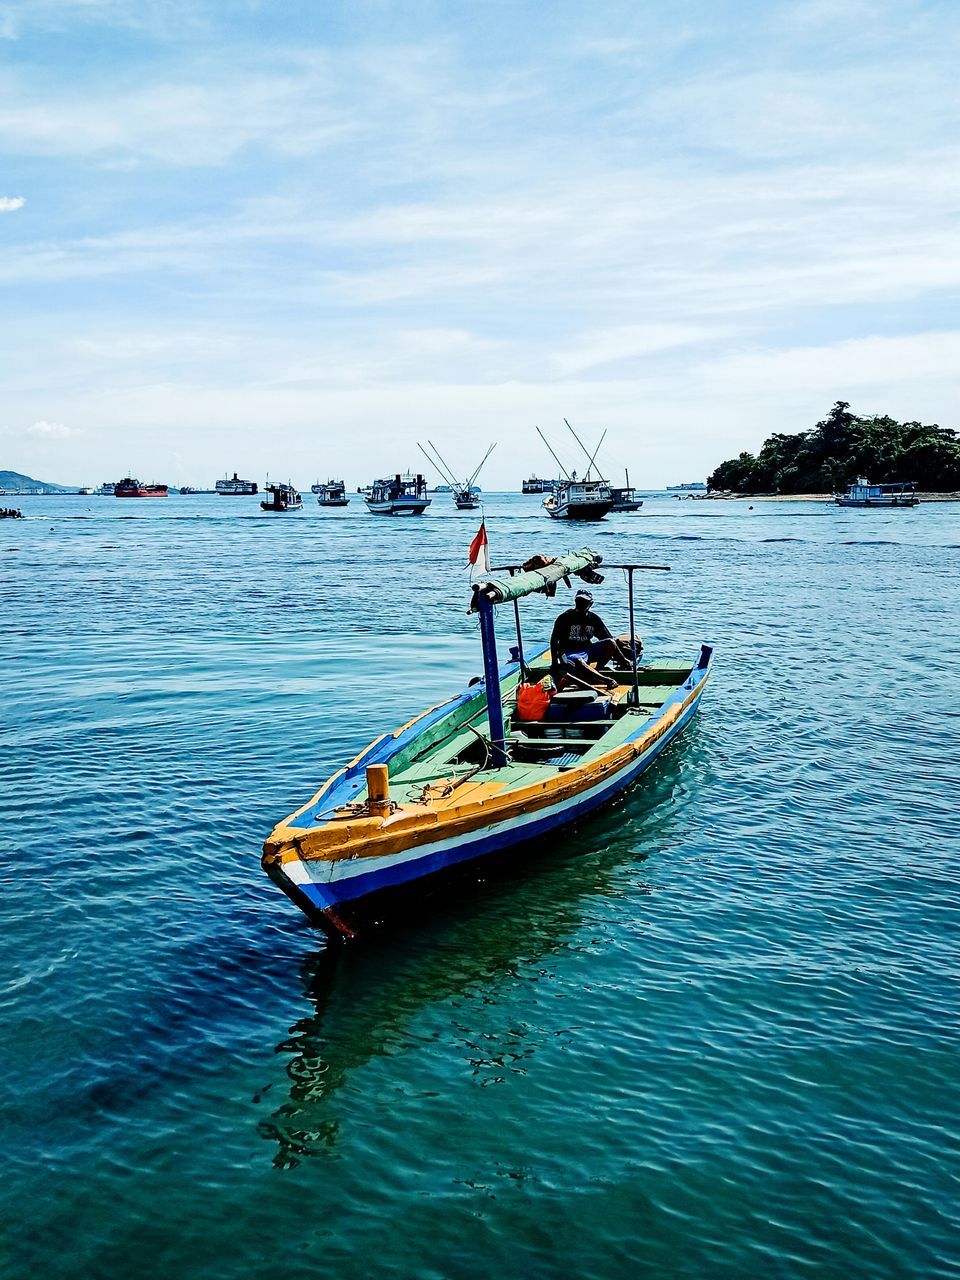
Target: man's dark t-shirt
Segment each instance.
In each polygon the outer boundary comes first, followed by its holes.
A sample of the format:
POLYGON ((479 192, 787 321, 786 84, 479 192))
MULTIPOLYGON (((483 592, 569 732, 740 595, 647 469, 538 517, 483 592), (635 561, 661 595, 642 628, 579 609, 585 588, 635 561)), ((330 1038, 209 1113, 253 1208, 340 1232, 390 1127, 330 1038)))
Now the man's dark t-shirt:
POLYGON ((601 619, 592 610, 582 614, 574 608, 566 611, 558 616, 555 622, 551 639, 551 649, 555 659, 564 654, 587 652, 594 641, 609 638, 611 633, 601 619))

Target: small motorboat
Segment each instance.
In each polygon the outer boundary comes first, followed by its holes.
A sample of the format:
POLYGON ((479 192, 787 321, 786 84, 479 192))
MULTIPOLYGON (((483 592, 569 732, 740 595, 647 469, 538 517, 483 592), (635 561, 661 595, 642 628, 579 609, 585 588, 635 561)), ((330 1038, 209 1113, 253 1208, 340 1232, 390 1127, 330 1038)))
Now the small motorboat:
POLYGON ((302 506, 302 499, 300 493, 289 483, 272 484, 267 482, 264 487, 264 492, 270 495, 270 499, 261 501, 260 506, 263 511, 273 513, 282 513, 300 510, 302 506))
MULTIPOLYGON (((552 561, 537 557, 540 568, 508 567, 501 577, 475 583, 469 610, 479 615, 484 677, 390 733, 383 734, 326 782, 310 801, 279 824, 265 841, 262 864, 269 877, 306 915, 335 938, 350 939, 373 921, 382 920, 407 893, 421 894, 447 874, 551 834, 608 802, 643 773, 695 715, 710 671, 713 648, 704 644, 694 658, 640 661, 636 642, 631 644, 631 667, 607 672, 617 684, 600 695, 584 689, 558 695, 541 721, 521 717, 517 696, 550 672, 550 649, 524 659, 518 602, 533 592, 553 593, 563 579, 575 574, 596 583, 601 557, 587 548, 552 561), (513 602, 518 642, 507 665, 499 666, 494 625, 494 608, 513 602)), ((633 581, 636 570, 665 566, 604 565, 626 571, 629 593, 629 636, 634 636, 633 581)))

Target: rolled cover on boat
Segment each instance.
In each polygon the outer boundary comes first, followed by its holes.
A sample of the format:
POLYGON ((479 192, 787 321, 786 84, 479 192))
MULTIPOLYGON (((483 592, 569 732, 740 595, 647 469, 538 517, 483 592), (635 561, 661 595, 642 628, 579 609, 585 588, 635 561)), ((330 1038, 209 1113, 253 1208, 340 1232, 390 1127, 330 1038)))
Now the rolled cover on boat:
POLYGON ((587 548, 558 558, 543 568, 533 571, 521 572, 505 579, 491 580, 475 584, 470 613, 478 609, 478 596, 482 595, 493 605, 521 598, 532 593, 545 591, 549 586, 556 584, 566 577, 579 575, 585 570, 595 570, 601 563, 603 557, 587 548))

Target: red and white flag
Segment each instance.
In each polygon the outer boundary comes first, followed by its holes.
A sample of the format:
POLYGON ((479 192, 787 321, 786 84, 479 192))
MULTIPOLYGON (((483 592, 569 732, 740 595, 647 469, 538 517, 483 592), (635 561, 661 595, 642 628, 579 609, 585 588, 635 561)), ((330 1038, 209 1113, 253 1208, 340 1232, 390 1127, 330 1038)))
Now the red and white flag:
POLYGON ((478 531, 470 545, 469 552, 469 564, 472 580, 490 572, 489 547, 485 525, 485 521, 482 520, 478 531))

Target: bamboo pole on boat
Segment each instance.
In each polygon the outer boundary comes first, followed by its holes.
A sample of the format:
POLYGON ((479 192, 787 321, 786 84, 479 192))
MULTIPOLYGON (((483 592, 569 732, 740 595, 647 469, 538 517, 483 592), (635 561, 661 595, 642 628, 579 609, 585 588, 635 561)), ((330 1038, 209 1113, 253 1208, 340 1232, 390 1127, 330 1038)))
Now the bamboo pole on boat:
POLYGON ((588 459, 588 469, 583 479, 588 480, 593 467, 595 459, 603 442, 607 433, 607 429, 604 429, 593 455, 591 455, 567 419, 565 417, 563 420, 588 459))
MULTIPOLYGON (((522 637, 519 604, 519 600, 515 598, 513 602, 517 640, 517 650, 521 674, 521 678, 525 683, 528 678, 528 669, 525 663, 522 644, 522 637)), ((516 571, 512 566, 510 572, 511 579, 516 571)))
POLYGON ((631 705, 635 706, 639 705, 638 657, 636 639, 633 577, 634 569, 631 565, 627 570, 629 605, 629 623, 631 642, 632 674, 632 688, 629 700, 631 705))
POLYGON ((544 434, 539 427, 535 427, 538 433, 566 478, 569 482, 571 478, 544 434))

